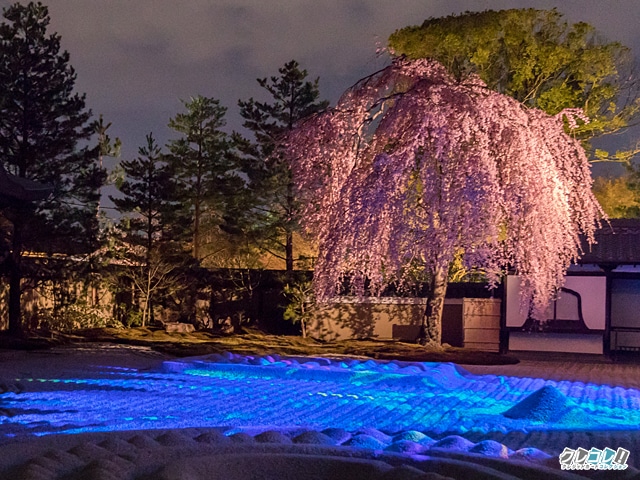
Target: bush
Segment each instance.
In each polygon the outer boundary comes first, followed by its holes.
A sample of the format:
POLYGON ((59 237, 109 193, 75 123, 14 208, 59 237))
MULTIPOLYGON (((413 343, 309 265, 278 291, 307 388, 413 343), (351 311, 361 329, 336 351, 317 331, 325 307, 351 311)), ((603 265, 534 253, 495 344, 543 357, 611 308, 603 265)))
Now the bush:
POLYGON ((93 305, 89 305, 83 301, 78 303, 70 304, 55 308, 45 308, 39 309, 24 323, 33 329, 42 329, 56 331, 70 331, 78 329, 90 328, 121 327, 122 325, 113 318, 107 306, 93 305))

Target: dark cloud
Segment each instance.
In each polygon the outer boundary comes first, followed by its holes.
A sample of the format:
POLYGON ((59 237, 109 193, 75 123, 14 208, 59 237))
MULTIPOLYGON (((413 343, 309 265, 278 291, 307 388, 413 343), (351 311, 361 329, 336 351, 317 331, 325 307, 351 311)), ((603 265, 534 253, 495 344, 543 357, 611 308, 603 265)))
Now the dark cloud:
MULTIPOLYGON (((291 59, 297 59, 313 78, 319 76, 323 96, 333 101, 359 78, 381 67, 385 61, 376 56, 376 46, 385 44, 389 34, 399 28, 422 23, 426 18, 490 9, 533 7, 547 9, 556 6, 571 22, 584 21, 592 24, 609 39, 620 41, 640 53, 640 3, 636 0, 565 0, 561 2, 538 0, 186 0, 42 0, 49 6, 52 19, 51 29, 60 33, 78 74, 78 91, 87 93, 87 103, 95 113, 102 113, 113 125, 112 130, 125 141, 124 155, 133 156, 147 133, 152 130, 163 144, 171 135, 165 124, 181 109, 180 100, 199 94, 219 98, 229 109, 228 120, 229 128, 239 128, 236 100, 263 95, 255 78, 276 75, 278 68, 291 59)), ((10 2, 0 0, 0 5, 7 6, 10 2)))

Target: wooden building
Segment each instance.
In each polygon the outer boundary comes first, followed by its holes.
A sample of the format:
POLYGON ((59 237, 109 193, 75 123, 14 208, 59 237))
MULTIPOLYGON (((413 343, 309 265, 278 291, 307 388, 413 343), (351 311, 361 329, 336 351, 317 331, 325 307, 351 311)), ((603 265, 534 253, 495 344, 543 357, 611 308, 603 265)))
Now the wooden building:
POLYGON ((505 288, 505 316, 504 325, 509 351, 527 350, 606 354, 627 350, 640 350, 640 219, 612 219, 596 232, 596 243, 590 247, 585 246, 585 251, 577 265, 572 266, 567 273, 565 285, 547 311, 545 322, 537 323, 528 318, 526 312, 521 311, 519 296, 519 279, 515 276, 507 276, 505 288))

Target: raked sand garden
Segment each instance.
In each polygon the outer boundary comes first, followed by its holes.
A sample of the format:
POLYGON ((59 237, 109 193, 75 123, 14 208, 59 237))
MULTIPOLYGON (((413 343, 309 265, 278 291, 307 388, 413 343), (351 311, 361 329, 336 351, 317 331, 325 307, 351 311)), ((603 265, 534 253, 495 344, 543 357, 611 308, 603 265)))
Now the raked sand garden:
POLYGON ((0 350, 0 479, 215 479, 308 478, 312 479, 541 478, 640 478, 640 364, 613 362, 604 358, 523 354, 520 363, 500 365, 464 365, 447 362, 416 362, 338 355, 311 356, 220 352, 188 357, 176 357, 141 346, 106 343, 75 344, 34 351, 0 350), (561 470, 558 456, 566 449, 613 452, 628 466, 623 470, 561 470))

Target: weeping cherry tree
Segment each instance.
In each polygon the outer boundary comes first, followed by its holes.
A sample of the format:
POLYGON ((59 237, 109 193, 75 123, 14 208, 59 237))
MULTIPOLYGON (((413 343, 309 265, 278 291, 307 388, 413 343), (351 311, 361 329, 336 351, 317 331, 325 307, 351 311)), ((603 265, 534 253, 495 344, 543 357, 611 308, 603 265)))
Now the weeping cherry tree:
POLYGON ((594 232, 604 214, 591 192, 592 179, 588 160, 580 143, 567 132, 589 120, 578 110, 564 110, 554 117, 489 89, 477 76, 457 82, 440 63, 423 59, 411 61, 399 57, 388 67, 358 82, 343 94, 336 106, 303 120, 287 139, 291 154, 294 180, 302 196, 304 228, 319 241, 319 258, 314 271, 314 288, 320 302, 339 294, 347 279, 355 295, 380 295, 389 284, 405 285, 412 268, 422 267, 432 281, 421 331, 421 344, 441 345, 441 322, 449 265, 459 255, 467 268, 482 268, 493 287, 508 268, 514 270, 522 278, 523 308, 528 308, 534 318, 539 318, 563 281, 567 267, 581 252, 581 235, 592 244, 594 232))

